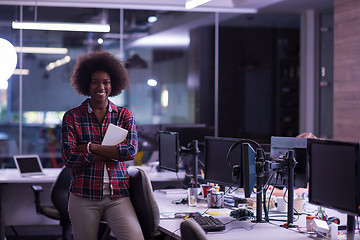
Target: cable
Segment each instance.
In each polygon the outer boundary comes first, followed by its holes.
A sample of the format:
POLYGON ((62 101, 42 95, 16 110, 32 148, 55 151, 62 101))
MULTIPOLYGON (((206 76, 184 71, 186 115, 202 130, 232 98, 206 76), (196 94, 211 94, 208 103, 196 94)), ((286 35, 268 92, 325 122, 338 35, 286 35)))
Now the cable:
POLYGON ((257 148, 261 149, 264 155, 265 156, 266 156, 266 152, 262 149, 261 145, 255 141, 250 139, 240 139, 240 140, 232 144, 232 145, 229 149, 227 153, 226 160, 227 163, 230 169, 232 170, 232 167, 229 162, 229 156, 232 150, 237 146, 242 143, 250 143, 248 144, 252 143, 257 146, 257 148))
MULTIPOLYGON (((254 224, 248 227, 243 227, 241 226, 232 228, 225 231, 217 232, 209 232, 206 234, 213 235, 222 234, 227 233, 233 230, 238 229, 244 229, 248 231, 254 230, 253 229, 253 227, 258 224, 256 223, 254 223, 254 224)), ((235 219, 234 221, 236 221, 235 219)))
POLYGON ((180 230, 180 228, 179 228, 175 230, 171 233, 170 237, 171 239, 175 239, 174 236, 176 232, 180 230))
MULTIPOLYGON (((258 149, 262 149, 261 150, 265 157, 266 157, 266 153, 262 148, 260 144, 253 140, 249 139, 240 139, 240 140, 232 144, 228 150, 226 157, 226 162, 230 170, 233 171, 233 165, 232 167, 229 161, 229 158, 232 151, 234 149, 240 144, 245 143, 251 144, 251 143, 257 146, 258 149)), ((234 177, 233 179, 233 185, 234 183, 234 177)), ((242 160, 242 157, 241 158, 242 160)), ((265 158, 264 159, 265 161, 265 158)))
MULTIPOLYGON (((268 210, 270 210, 270 201, 273 193, 275 189, 276 188, 273 188, 269 196, 268 205, 268 210)), ((277 184, 278 178, 278 174, 276 174, 275 185, 277 184)), ((270 220, 265 218, 265 221, 269 221, 270 220)), ((267 186, 266 191, 268 190, 269 186, 268 184, 268 188, 267 186)))
POLYGON ((263 191, 265 187, 269 185, 269 181, 271 180, 272 176, 276 175, 275 174, 274 172, 268 179, 261 190, 257 192, 256 191, 252 191, 256 194, 259 194, 263 192, 261 191, 263 191))

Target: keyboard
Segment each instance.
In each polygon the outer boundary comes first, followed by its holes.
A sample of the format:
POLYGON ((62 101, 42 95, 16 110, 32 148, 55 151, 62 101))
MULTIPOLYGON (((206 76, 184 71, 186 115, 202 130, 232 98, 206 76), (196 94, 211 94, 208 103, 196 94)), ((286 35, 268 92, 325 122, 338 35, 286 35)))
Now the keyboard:
POLYGON ((211 216, 206 216, 200 215, 202 216, 197 216, 192 218, 206 231, 220 231, 225 229, 225 225, 218 219, 211 216))

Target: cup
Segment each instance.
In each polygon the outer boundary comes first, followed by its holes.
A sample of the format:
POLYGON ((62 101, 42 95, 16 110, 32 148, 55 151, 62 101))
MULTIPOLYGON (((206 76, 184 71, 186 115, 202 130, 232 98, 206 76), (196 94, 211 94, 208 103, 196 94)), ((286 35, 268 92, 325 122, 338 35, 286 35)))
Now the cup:
POLYGON ((287 212, 287 203, 284 199, 283 197, 278 197, 277 200, 277 211, 280 212, 287 212))
POLYGON ((197 199, 198 189, 194 187, 192 188, 188 188, 188 192, 187 196, 188 200, 188 205, 191 207, 195 207, 197 203, 197 199))
POLYGON ((223 208, 224 206, 224 192, 212 192, 208 194, 207 199, 207 203, 208 207, 215 208, 223 208))
POLYGON ((211 187, 211 185, 203 184, 202 186, 201 184, 201 189, 203 198, 206 199, 207 199, 207 195, 209 194, 211 187))
POLYGON ((296 198, 298 199, 294 199, 294 208, 300 215, 300 213, 304 213, 304 206, 306 202, 306 200, 302 198, 296 198))

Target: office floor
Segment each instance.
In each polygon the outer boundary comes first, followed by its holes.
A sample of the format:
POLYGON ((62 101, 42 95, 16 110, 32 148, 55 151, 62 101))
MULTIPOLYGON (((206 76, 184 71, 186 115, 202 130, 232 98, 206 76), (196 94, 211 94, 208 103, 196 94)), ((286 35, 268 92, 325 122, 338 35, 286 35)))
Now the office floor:
POLYGON ((17 226, 15 227, 6 227, 5 231, 6 239, 7 240, 54 240, 61 239, 61 227, 59 226, 17 226))
MULTIPOLYGON (((44 225, 40 226, 22 226, 10 227, 6 227, 5 232, 5 236, 6 236, 5 240, 62 240, 62 230, 60 226, 54 225, 44 225)), ((112 236, 108 236, 106 240, 116 240, 116 238, 112 236)))

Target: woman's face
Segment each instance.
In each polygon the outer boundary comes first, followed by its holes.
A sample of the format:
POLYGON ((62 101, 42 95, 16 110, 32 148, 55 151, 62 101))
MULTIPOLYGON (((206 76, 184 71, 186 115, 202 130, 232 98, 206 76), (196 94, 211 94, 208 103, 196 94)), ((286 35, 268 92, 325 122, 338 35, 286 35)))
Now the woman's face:
POLYGON ((107 100, 110 94, 112 89, 111 84, 111 80, 109 74, 103 71, 95 71, 91 76, 90 87, 89 91, 92 99, 98 101, 103 101, 107 100))

